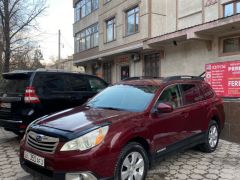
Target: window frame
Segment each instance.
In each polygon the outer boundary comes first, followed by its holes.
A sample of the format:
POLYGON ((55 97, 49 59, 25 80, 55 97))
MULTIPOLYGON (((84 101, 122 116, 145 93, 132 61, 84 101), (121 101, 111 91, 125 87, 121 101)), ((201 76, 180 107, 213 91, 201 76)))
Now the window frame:
POLYGON ((116 40, 116 33, 117 35, 116 30, 116 16, 115 16, 111 18, 110 18, 105 21, 106 27, 106 43, 108 43, 112 42, 116 40), (108 41, 108 36, 109 38, 108 33, 108 29, 111 24, 112 28, 112 33, 111 31, 112 34, 111 35, 113 38, 112 39, 108 41), (110 22, 111 21, 113 22, 109 25, 108 26, 108 22, 110 22))
POLYGON ((82 19, 92 13, 98 9, 99 9, 99 0, 80 0, 75 4, 74 9, 74 23, 81 21, 82 19), (87 5, 90 1, 90 11, 87 13, 86 14, 87 5), (97 6, 95 9, 94 5, 94 1, 98 1, 97 6), (82 12, 86 12, 85 13, 85 14, 83 17, 82 12), (79 9, 76 9, 78 5, 79 5, 79 9), (78 12, 79 10, 79 14, 78 12), (84 11, 83 10, 84 8, 84 11))
POLYGON ((159 98, 160 98, 164 91, 172 87, 177 86, 178 92, 179 90, 180 100, 180 106, 175 108, 174 109, 173 111, 180 109, 184 107, 183 104, 182 94, 180 86, 180 83, 172 83, 174 84, 170 84, 166 86, 161 90, 154 103, 153 104, 152 109, 151 107, 151 112, 156 112, 156 109, 159 98))
POLYGON ((125 32, 126 36, 130 36, 140 32, 140 7, 141 6, 138 5, 134 6, 130 8, 125 11, 125 32), (131 16, 134 15, 134 31, 130 33, 128 31, 128 26, 129 28, 128 23, 129 25, 128 21, 128 18, 131 16), (137 23, 136 24, 137 20, 136 22, 137 18, 136 19, 137 15, 138 13, 138 28, 136 31, 136 25, 137 23), (127 14, 131 11, 134 10, 134 13, 133 13, 129 15, 127 14), (138 7, 138 11, 135 11, 135 9, 137 9, 138 7))
POLYGON ((240 14, 240 12, 238 13, 237 10, 237 4, 240 3, 240 0, 237 0, 233 1, 223 4, 223 17, 226 18, 234 15, 239 14, 240 14), (233 4, 233 14, 228 16, 225 16, 225 12, 226 8, 227 5, 231 5, 229 4, 233 4))
POLYGON ((239 51, 231 52, 224 52, 223 50, 224 46, 223 42, 224 44, 224 40, 229 39, 239 38, 239 49, 240 47, 240 34, 237 34, 228 36, 220 37, 219 40, 219 56, 227 56, 236 55, 240 54, 240 49, 239 51))
POLYGON ((75 34, 74 40, 75 48, 74 47, 75 53, 80 53, 84 51, 86 51, 90 49, 97 48, 99 45, 99 24, 97 23, 94 24, 82 30, 75 34), (98 38, 96 42, 98 43, 95 46, 95 38, 96 34, 98 38), (82 48, 83 46, 83 41, 84 43, 84 48, 82 48), (89 37, 89 41, 88 40, 89 37), (91 43, 89 44, 87 43, 91 43), (89 45, 89 47, 87 46, 89 45))

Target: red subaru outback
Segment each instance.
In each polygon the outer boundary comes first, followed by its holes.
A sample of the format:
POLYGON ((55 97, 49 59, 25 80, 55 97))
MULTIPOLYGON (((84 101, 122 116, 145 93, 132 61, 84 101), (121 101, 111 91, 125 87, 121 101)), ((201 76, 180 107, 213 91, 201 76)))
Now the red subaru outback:
POLYGON ((47 179, 85 180, 106 179, 126 180, 130 179, 139 180, 145 179, 149 167, 157 157, 161 157, 174 151, 181 150, 195 146, 199 146, 204 152, 213 152, 217 147, 220 133, 224 124, 224 114, 222 101, 213 91, 210 86, 200 78, 196 77, 171 77, 162 79, 152 79, 130 80, 124 81, 117 84, 104 90, 83 106, 67 110, 51 115, 40 118, 30 124, 21 143, 20 156, 21 166, 28 172, 39 175, 47 179))

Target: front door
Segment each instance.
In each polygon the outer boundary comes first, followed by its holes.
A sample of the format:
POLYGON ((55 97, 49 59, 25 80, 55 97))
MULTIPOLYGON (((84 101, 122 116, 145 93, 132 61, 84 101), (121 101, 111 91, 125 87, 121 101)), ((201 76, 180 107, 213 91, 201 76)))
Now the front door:
POLYGON ((121 69, 121 80, 123 80, 130 77, 129 75, 130 71, 129 70, 129 66, 128 65, 126 66, 122 66, 121 69))
POLYGON ((151 130, 155 147, 155 151, 158 153, 168 149, 168 145, 169 146, 178 142, 184 139, 185 137, 185 130, 186 124, 184 112, 183 112, 181 107, 182 105, 182 101, 180 93, 180 90, 178 85, 172 85, 165 89, 162 93, 160 97, 154 107, 154 109, 156 109, 159 103, 168 103, 172 105, 174 109, 172 112, 168 113, 159 113, 157 112, 152 114, 151 117, 152 125, 151 130))

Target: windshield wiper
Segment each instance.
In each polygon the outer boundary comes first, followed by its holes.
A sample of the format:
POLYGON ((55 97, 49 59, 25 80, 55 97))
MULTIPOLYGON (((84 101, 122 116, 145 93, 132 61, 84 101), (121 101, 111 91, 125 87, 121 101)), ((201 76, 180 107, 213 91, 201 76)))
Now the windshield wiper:
POLYGON ((104 109, 112 110, 123 111, 127 111, 124 109, 112 107, 97 107, 95 108, 104 109))

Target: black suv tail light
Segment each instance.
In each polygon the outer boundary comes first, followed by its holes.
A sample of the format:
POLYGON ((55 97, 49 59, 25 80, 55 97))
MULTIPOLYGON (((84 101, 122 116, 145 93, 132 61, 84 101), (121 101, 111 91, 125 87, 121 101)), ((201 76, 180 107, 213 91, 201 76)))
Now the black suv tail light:
POLYGON ((40 103, 39 97, 36 95, 35 88, 31 86, 30 87, 26 87, 24 99, 25 103, 30 103, 35 104, 40 103))

